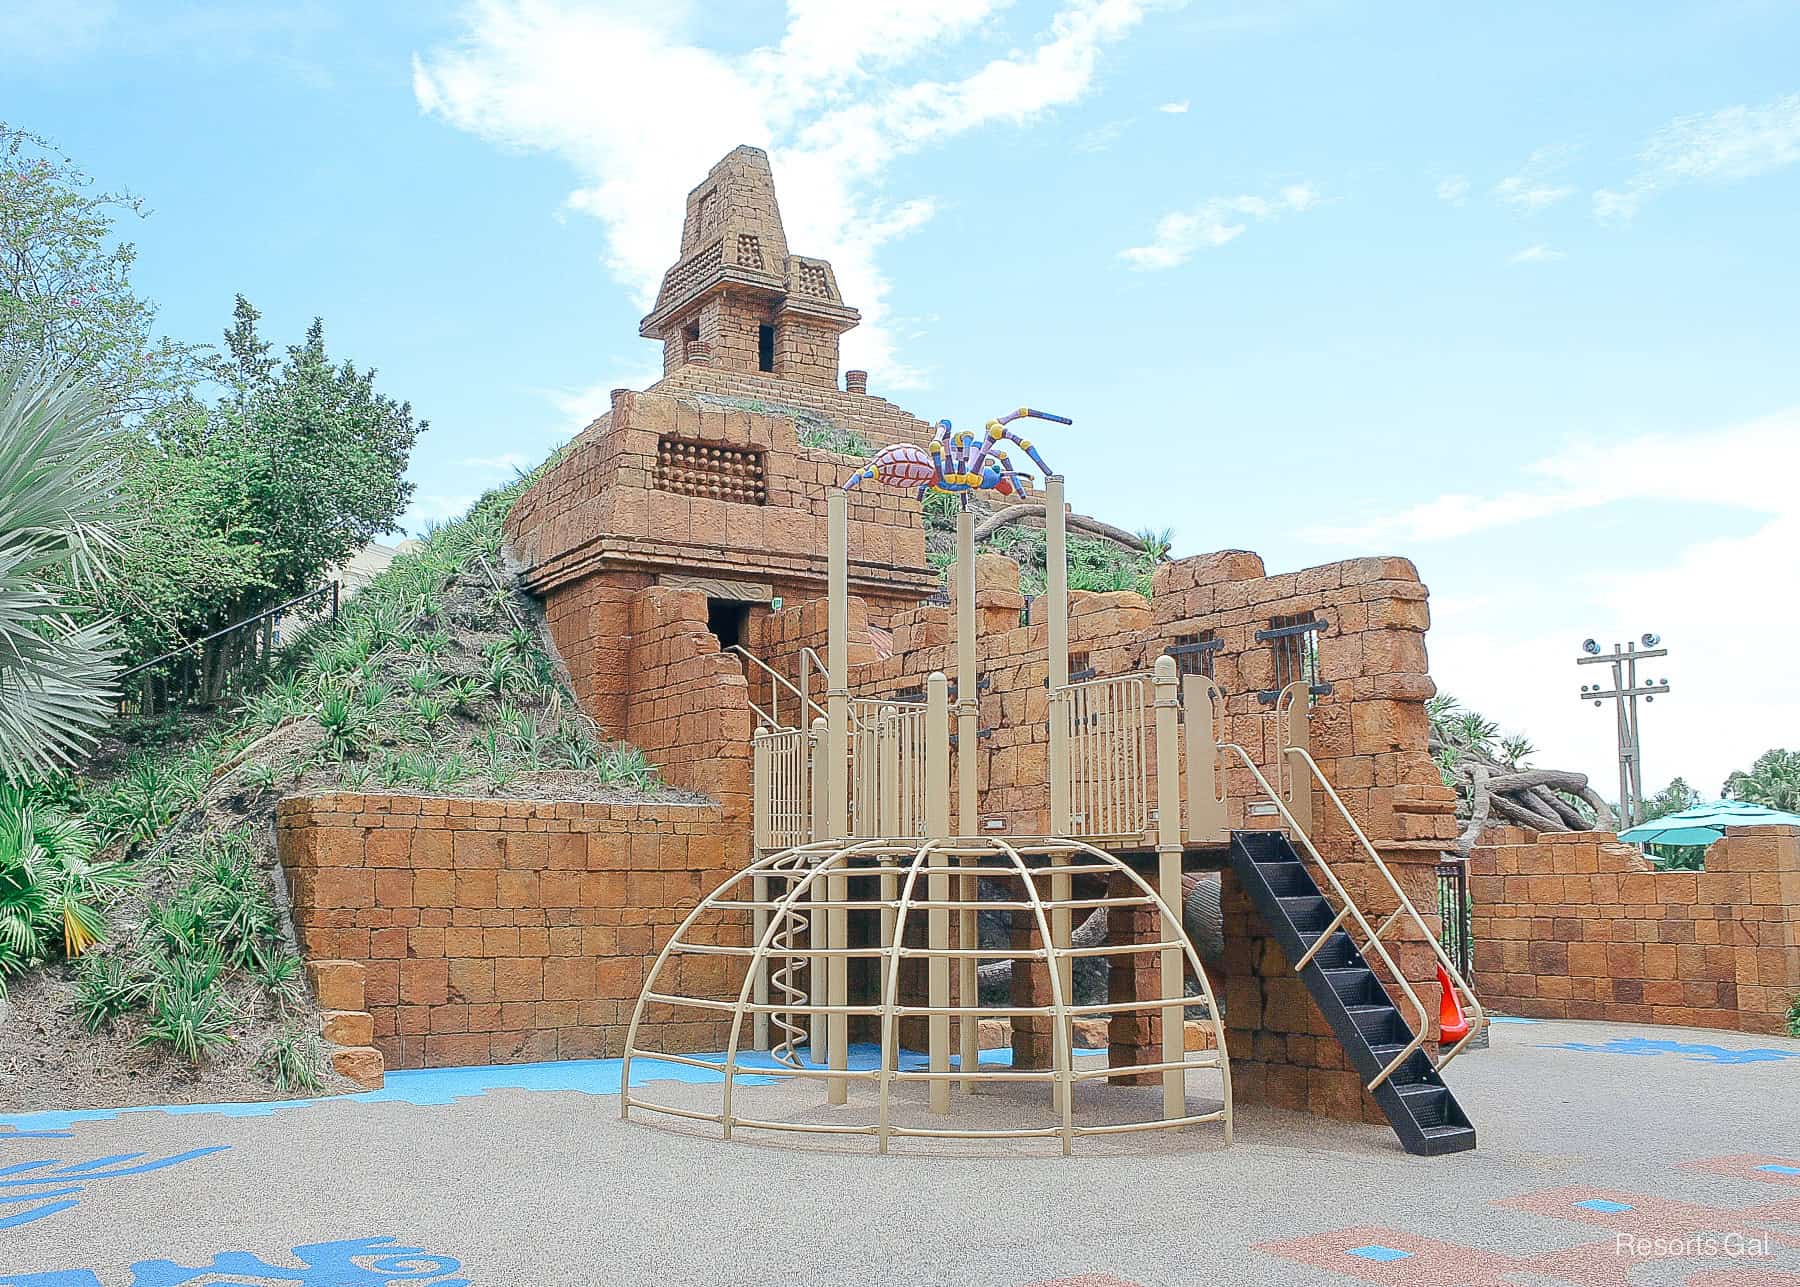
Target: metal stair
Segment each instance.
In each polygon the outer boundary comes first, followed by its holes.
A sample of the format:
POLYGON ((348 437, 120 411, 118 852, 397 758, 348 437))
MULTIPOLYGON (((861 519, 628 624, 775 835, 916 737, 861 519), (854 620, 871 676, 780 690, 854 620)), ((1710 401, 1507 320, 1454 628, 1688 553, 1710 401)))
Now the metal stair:
POLYGON ((1234 872, 1303 982, 1406 1150, 1414 1155, 1431 1156, 1473 1149, 1476 1132, 1379 979, 1365 961, 1303 861, 1286 835, 1276 831, 1235 831, 1228 850, 1234 872))

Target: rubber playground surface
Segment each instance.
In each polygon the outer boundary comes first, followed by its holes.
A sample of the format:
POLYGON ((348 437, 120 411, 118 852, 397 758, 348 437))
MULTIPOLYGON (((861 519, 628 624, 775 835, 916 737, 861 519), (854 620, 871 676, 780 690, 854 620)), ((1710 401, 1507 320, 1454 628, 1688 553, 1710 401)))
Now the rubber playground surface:
MULTIPOLYGON (((1446 1072, 1481 1136, 1477 1151, 1432 1159, 1408 1157, 1387 1130, 1240 1105, 1233 1148, 1215 1125, 1178 1133, 1083 1137, 1069 1159, 1050 1141, 899 1141, 881 1158, 869 1137, 747 1134, 726 1143, 712 1124, 640 1114, 620 1121, 618 1060, 393 1074, 382 1092, 315 1102, 0 1116, 0 1287, 156 1287, 285 1284, 315 1287, 762 1284, 941 1284, 974 1287, 1173 1287, 1177 1284, 1581 1284, 1800 1287, 1800 1040, 1568 1021, 1496 1023, 1490 1049, 1468 1053, 1446 1072)), ((783 1120, 866 1119, 869 1101, 830 1110, 817 1081, 772 1077, 738 1081, 738 1111, 783 1120)), ((1044 1087, 1012 1083, 972 1101, 953 1095, 953 1126, 1048 1121, 1044 1087)), ((720 1091, 702 1071, 660 1065, 639 1093, 679 1106, 714 1109, 720 1091)), ((1088 1085, 1096 1110, 1159 1091, 1088 1085)), ((1216 1095, 1215 1073, 1192 1073, 1188 1092, 1195 1111, 1216 1095)))

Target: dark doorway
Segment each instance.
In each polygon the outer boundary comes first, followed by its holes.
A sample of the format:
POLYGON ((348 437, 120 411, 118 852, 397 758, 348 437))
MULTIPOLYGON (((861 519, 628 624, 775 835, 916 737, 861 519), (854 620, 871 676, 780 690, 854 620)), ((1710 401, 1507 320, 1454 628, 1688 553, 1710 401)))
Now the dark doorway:
POLYGON ((758 369, 763 372, 773 372, 775 368, 775 328, 767 323, 758 326, 758 369))
POLYGON ((721 649, 744 644, 744 634, 752 605, 748 602, 708 598, 708 629, 718 639, 721 649))

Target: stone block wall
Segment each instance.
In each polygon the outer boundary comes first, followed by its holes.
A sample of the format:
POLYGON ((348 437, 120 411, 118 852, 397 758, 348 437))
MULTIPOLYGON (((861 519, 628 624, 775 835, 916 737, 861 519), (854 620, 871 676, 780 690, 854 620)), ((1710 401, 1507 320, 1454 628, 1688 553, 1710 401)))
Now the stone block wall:
MULTIPOLYGON (((707 598, 700 592, 653 587, 634 594, 631 600, 629 666, 616 678, 625 695, 627 717, 621 733, 657 766, 666 782, 709 795, 721 805, 727 818, 749 818, 751 739, 754 723, 742 661, 721 651, 707 627, 707 598)), ((749 859, 747 839, 736 854, 741 864, 749 859)))
POLYGON ((774 374, 779 378, 829 390, 836 390, 839 365, 839 333, 835 326, 812 322, 790 314, 777 316, 775 327, 774 374))
POLYGON ((1734 828, 1706 852, 1704 872, 1647 870, 1636 849, 1600 832, 1536 836, 1515 828, 1494 828, 1469 858, 1478 993, 1492 1010, 1526 1016, 1683 1025, 1767 1033, 1784 1033, 1786 1011, 1800 991, 1800 828, 1734 828))
MULTIPOLYGON (((505 524, 509 551, 526 566, 526 583, 540 595, 596 573, 627 571, 740 579, 768 585, 777 594, 823 594, 826 581, 827 496, 863 461, 800 445, 792 419, 765 411, 729 408, 672 393, 616 391, 610 411, 572 440, 564 454, 518 501, 505 524), (657 485, 659 444, 665 437, 761 455, 766 502, 759 504, 685 494, 657 485)), ((848 539, 853 589, 879 597, 919 599, 936 588, 936 576, 926 564, 921 506, 908 492, 868 486, 850 494, 848 539)))
MULTIPOLYGON (((711 806, 633 805, 331 793, 283 799, 277 811, 278 851, 293 892, 293 914, 304 952, 315 964, 346 963, 362 970, 361 1008, 371 1019, 370 1039, 391 1069, 618 1056, 644 976, 673 928, 700 897, 741 867, 742 827, 711 806)), ((658 1012, 647 1021, 645 1040, 670 1051, 721 1048, 726 1028, 700 1011, 658 1012)), ((737 986, 740 958, 706 954, 679 962, 681 990, 708 996, 737 986)), ((748 923, 720 922, 719 942, 747 942, 748 923)))

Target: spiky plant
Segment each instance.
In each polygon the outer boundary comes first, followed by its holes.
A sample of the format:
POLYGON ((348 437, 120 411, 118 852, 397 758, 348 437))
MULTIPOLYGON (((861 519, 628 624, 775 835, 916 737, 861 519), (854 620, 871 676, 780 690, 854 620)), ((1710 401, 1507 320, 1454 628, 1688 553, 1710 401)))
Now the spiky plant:
POLYGON ((137 874, 122 863, 94 860, 100 838, 90 823, 52 806, 27 805, 14 814, 10 802, 0 803, 0 850, 9 849, 17 842, 47 893, 48 936, 60 936, 62 953, 73 960, 103 938, 107 932, 106 905, 122 892, 140 884, 137 874))
POLYGON ((659 784, 659 773, 639 748, 622 743, 609 747, 602 755, 596 773, 604 785, 629 787, 639 790, 649 790, 659 784))
POLYGON ((344 763, 339 769, 337 782, 339 787, 347 791, 363 791, 369 786, 374 776, 372 768, 365 762, 357 761, 350 761, 344 763))
POLYGON ((285 1013, 297 1009, 306 994, 302 984, 302 968, 300 958, 289 951, 271 948, 258 953, 248 967, 248 973, 268 992, 278 1009, 285 1013))
POLYGON ((137 962, 119 954, 94 952, 83 956, 77 972, 77 1009, 83 1024, 89 1031, 98 1031, 120 1017, 144 1004, 152 990, 152 982, 137 962))
POLYGON ((257 1067, 276 1088, 284 1092, 317 1090, 323 1082, 321 1076, 324 1060, 323 1044, 318 1036, 295 1025, 280 1030, 262 1047, 257 1059, 257 1067))
POLYGON ((449 710, 459 715, 470 713, 474 705, 480 698, 482 691, 481 681, 472 677, 463 677, 451 681, 444 689, 443 696, 449 710))
POLYGON ((1537 753, 1537 748, 1525 734, 1509 734, 1502 737, 1499 744, 1499 756, 1509 769, 1517 770, 1527 767, 1529 759, 1537 753))
POLYGON ((0 776, 10 780, 55 771, 84 755, 117 707, 118 650, 110 621, 77 619, 67 596, 90 590, 108 576, 108 560, 119 548, 112 531, 118 519, 113 473, 115 427, 101 402, 79 379, 15 361, 0 366, 0 776))
POLYGON ((236 1017, 219 981, 224 962, 216 955, 202 953, 192 956, 152 958, 149 1010, 139 1044, 166 1046, 171 1053, 197 1066, 212 1052, 232 1043, 231 1026, 236 1017))

